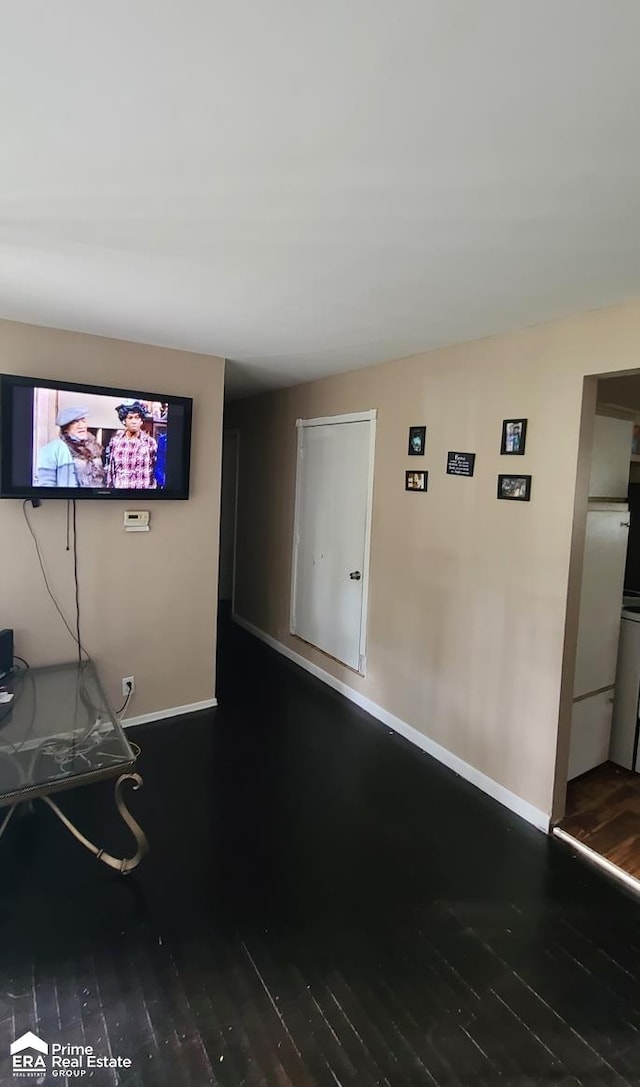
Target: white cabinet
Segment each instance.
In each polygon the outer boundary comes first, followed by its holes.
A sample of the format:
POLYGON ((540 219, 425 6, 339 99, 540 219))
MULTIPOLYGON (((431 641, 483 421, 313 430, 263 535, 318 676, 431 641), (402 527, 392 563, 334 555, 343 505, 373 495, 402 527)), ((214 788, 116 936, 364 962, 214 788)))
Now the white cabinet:
POLYGON ((594 426, 589 493, 591 498, 616 498, 623 501, 627 500, 630 465, 633 425, 632 421, 596 415, 594 419, 594 426))
POLYGON ((620 627, 620 609, 623 593, 625 564, 628 539, 629 514, 625 507, 609 509, 588 510, 581 590, 576 664, 573 695, 574 699, 588 693, 614 684, 620 627))
POLYGON ((640 622, 635 619, 622 617, 621 627, 610 752, 610 760, 630 770, 639 769, 634 763, 636 752, 636 735, 639 712, 640 680, 640 622))
POLYGON ((569 767, 569 780, 607 761, 609 756, 614 691, 629 523, 627 500, 633 425, 631 421, 596 414, 594 421, 587 522, 580 600, 569 767))
POLYGON ((613 690, 608 690, 590 696, 573 704, 568 781, 608 760, 613 706, 613 690))

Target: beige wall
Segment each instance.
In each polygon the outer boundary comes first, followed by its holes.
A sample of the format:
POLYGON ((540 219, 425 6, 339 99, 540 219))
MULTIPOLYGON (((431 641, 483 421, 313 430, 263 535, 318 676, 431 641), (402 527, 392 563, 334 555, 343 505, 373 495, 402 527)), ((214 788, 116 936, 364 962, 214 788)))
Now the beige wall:
MULTIPOLYGON (((633 304, 381 365, 231 404, 226 421, 241 430, 236 612, 243 618, 351 686, 542 811, 552 811, 562 671, 572 676, 577 593, 572 592, 569 631, 565 648, 565 625, 584 376, 638 367, 640 343, 640 305, 633 304), (367 675, 363 679, 288 633, 296 447, 295 419, 377 408, 378 414, 371 557, 367 675), (404 470, 419 463, 406 457, 408 425, 427 424, 427 452, 422 464, 430 471, 427 497, 404 492, 404 470), (532 499, 529 505, 496 500, 497 473, 517 470, 533 475, 532 499), (522 416, 530 420, 525 457, 499 456, 502 418, 522 416), (448 450, 477 452, 474 479, 449 477, 444 472, 448 450)), ((580 566, 586 508, 586 478, 584 472, 577 504, 573 551, 580 566)), ((562 776, 566 777, 567 743, 562 742, 555 810, 562 801, 562 776)), ((589 411, 595 403, 595 381, 589 391, 589 411)), ((588 421, 582 439, 591 440, 588 421)))
MULTIPOLYGON (((136 675, 136 695, 128 716, 135 716, 213 698, 215 691, 215 664, 220 468, 224 364, 222 359, 79 334, 0 321, 1 372, 194 397, 190 500, 149 503, 152 530, 147 534, 124 533, 122 522, 124 508, 145 508, 145 503, 118 500, 77 502, 82 638, 97 663, 108 693, 117 706, 121 700, 121 676, 136 675)), ((0 626, 15 629, 16 651, 34 665, 74 659, 75 648, 46 593, 19 500, 0 501, 0 626)), ((41 543, 50 581, 71 625, 75 626, 72 554, 65 550, 65 501, 43 501, 41 508, 28 511, 41 543)))

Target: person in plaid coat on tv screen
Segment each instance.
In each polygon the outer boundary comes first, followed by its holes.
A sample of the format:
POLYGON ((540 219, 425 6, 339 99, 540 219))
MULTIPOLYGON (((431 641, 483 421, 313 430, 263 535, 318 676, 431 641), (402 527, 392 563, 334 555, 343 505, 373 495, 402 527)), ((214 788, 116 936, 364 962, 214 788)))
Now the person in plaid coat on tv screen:
POLYGON ((107 449, 107 469, 106 486, 117 489, 143 490, 156 488, 155 468, 157 456, 157 441, 142 429, 147 409, 140 401, 118 405, 116 411, 124 429, 113 436, 107 449))

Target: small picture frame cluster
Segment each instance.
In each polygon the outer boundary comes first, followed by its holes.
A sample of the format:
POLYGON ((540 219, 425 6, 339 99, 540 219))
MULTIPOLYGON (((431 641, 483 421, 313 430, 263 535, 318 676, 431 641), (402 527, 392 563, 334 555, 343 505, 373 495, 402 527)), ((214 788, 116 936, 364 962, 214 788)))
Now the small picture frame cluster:
POLYGON ((417 471, 410 470, 405 472, 405 490, 408 491, 426 493, 428 488, 428 472, 423 470, 417 471))
POLYGON ((527 419, 507 419, 503 420, 501 447, 500 450, 501 455, 524 455, 526 442, 527 419))
POLYGON ((423 456, 425 452, 426 436, 426 426, 421 425, 419 426, 410 426, 409 430, 408 451, 408 455, 413 456, 423 456))
POLYGON ((531 475, 522 475, 500 474, 498 477, 497 498, 504 500, 529 502, 531 493, 531 475))

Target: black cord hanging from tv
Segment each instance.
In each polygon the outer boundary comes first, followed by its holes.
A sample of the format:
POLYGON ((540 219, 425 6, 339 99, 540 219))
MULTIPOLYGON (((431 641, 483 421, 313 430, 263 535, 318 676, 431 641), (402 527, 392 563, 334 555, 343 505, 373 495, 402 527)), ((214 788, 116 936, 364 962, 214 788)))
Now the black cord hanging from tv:
POLYGON ((75 499, 72 499, 72 506, 73 549, 73 561, 75 592, 76 620, 76 637, 78 653, 78 663, 81 664, 82 660, 82 647, 80 625, 80 604, 79 589, 78 566, 77 524, 77 512, 75 499))
POLYGON ((83 652, 87 660, 91 660, 91 656, 81 642, 80 635, 79 590, 77 571, 76 535, 74 530, 74 576, 76 588, 76 628, 75 632, 67 620, 50 586, 46 571, 39 541, 29 518, 27 510, 29 499, 25 499, 22 504, 23 515, 34 544, 41 572, 47 592, 55 607, 67 631, 78 647, 78 658, 81 662, 83 652))

